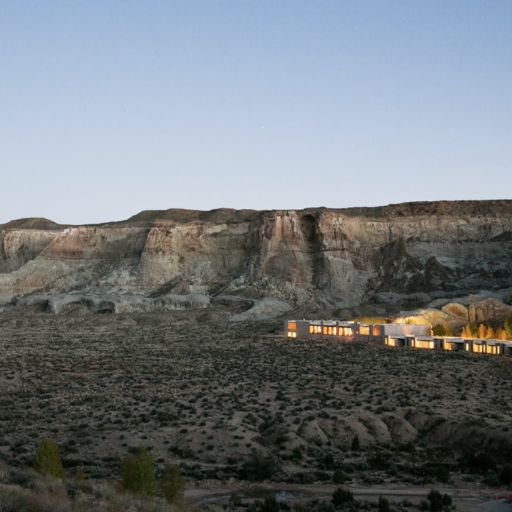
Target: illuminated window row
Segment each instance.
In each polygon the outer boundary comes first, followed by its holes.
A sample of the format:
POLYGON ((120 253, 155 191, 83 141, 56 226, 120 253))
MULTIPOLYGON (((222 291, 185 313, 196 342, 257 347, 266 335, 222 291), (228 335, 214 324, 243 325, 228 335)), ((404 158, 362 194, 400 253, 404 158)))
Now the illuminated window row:
POLYGON ((315 325, 308 325, 308 334, 321 334, 331 336, 329 335, 337 336, 335 335, 344 336, 352 336, 353 332, 352 328, 348 327, 325 326, 315 325))
POLYGON ((426 340, 413 340, 411 345, 415 348, 424 349, 434 349, 435 347, 434 341, 426 340))

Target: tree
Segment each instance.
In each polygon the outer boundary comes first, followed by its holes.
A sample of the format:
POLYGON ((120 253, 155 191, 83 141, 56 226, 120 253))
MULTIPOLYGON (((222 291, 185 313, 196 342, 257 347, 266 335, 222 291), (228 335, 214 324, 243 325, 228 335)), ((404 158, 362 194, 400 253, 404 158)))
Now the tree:
POLYGON ((123 490, 139 495, 147 496, 154 495, 156 490, 156 484, 154 462, 147 450, 140 448, 135 455, 130 455, 123 461, 121 469, 121 486, 123 490))
POLYGON ((488 338, 487 337, 487 328, 485 324, 479 324, 478 329, 478 337, 482 339, 488 338))
POLYGON ((337 488, 334 492, 332 496, 332 502, 335 507, 340 507, 345 504, 354 502, 354 498, 353 494, 350 490, 342 488, 337 488))
POLYGON ((173 504, 182 504, 184 496, 184 482, 178 467, 174 466, 166 466, 159 482, 160 492, 167 502, 173 504))
POLYGON ((352 441, 351 448, 352 451, 359 451, 360 447, 360 442, 358 437, 359 436, 355 435, 352 441))
POLYGON ((496 335, 497 339, 502 340, 507 340, 508 338, 506 331, 502 328, 500 328, 499 330, 498 328, 496 335))
POLYGON ((475 338, 478 334, 478 329, 475 324, 471 323, 467 323, 463 328, 461 333, 461 337, 466 338, 475 338))
POLYGON ((504 329, 506 333, 509 340, 512 340, 512 317, 510 317, 506 319, 504 323, 504 329))
POLYGON ((488 326, 487 328, 486 337, 488 339, 495 339, 496 337, 497 336, 495 331, 492 326, 488 326))
POLYGON ((442 324, 437 324, 433 326, 432 330, 432 334, 435 336, 445 336, 446 334, 446 329, 444 325, 442 324))
POLYGON ((59 449, 56 443, 50 440, 46 439, 41 441, 37 449, 34 464, 34 469, 41 474, 48 475, 58 478, 64 478, 64 470, 60 458, 59 449))

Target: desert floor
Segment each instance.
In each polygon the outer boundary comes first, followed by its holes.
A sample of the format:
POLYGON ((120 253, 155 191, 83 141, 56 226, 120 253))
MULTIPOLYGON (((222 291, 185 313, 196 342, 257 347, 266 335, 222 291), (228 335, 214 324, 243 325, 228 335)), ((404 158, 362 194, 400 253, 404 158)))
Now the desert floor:
POLYGON ((82 468, 90 479, 118 479, 120 461, 131 451, 141 446, 149 449, 160 469, 165 463, 179 464, 190 489, 210 488, 213 495, 224 492, 204 482, 260 480, 306 486, 321 482, 326 485, 335 478, 351 486, 402 485, 436 487, 451 485, 471 489, 498 484, 498 475, 510 446, 512 411, 512 361, 504 358, 452 353, 437 353, 326 341, 288 340, 281 335, 281 322, 232 323, 224 309, 137 315, 56 316, 41 314, 0 317, 0 460, 12 467, 30 466, 37 443, 45 437, 58 442, 68 475, 82 468), (481 452, 491 456, 489 468, 467 460, 467 454, 481 452))

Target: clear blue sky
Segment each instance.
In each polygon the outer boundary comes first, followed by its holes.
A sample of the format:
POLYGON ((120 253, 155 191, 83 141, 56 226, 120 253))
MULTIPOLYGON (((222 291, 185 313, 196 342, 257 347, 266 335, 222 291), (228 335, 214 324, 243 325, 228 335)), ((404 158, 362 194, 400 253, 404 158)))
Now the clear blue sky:
POLYGON ((0 222, 27 216, 45 216, 61 222, 80 223, 122 219, 143 209, 235 207, 260 209, 363 206, 415 200, 512 198, 512 0, 375 0, 312 0, 54 1, 4 0, 0 2, 0 167, 1 179, 0 222))

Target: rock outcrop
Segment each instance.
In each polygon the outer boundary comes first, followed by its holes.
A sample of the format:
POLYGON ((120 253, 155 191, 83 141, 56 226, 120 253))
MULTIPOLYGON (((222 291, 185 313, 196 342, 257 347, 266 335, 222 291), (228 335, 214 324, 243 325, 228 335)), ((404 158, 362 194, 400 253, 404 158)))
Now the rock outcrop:
MULTIPOLYGON (((0 225, 0 304, 33 294, 56 295, 69 294, 82 297, 106 297, 121 309, 124 296, 127 304, 140 303, 133 297, 154 299, 179 295, 205 296, 207 301, 221 295, 256 301, 268 298, 275 298, 297 307, 306 305, 345 308, 371 303, 397 307, 426 305, 435 299, 447 299, 487 290, 492 295, 510 298, 512 286, 512 200, 410 203, 372 208, 285 210, 280 211, 218 210, 207 212, 176 210, 143 212, 123 222, 86 226, 61 226, 44 219, 24 219, 0 225)), ((175 298, 161 303, 173 304, 175 298)))

